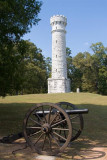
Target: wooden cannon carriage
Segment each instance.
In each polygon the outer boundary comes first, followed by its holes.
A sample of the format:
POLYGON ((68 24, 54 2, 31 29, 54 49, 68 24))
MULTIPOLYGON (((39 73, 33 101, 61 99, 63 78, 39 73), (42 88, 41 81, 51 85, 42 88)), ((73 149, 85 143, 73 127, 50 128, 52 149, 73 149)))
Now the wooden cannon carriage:
POLYGON ((88 113, 88 109, 77 109, 77 107, 70 103, 66 102, 60 102, 56 104, 52 103, 44 103, 36 104, 29 110, 25 116, 23 126, 23 136, 24 136, 27 143, 31 148, 34 152, 35 151, 40 154, 53 155, 55 155, 61 152, 63 152, 68 145, 69 143, 73 141, 79 137, 83 129, 84 123, 82 114, 87 113, 88 113))

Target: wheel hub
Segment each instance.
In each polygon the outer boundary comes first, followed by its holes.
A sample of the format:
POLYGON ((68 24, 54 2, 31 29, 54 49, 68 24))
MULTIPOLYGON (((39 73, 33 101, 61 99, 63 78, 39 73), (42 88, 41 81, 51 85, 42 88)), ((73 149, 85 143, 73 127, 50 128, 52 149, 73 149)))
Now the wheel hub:
POLYGON ((51 130, 51 128, 49 124, 48 123, 44 123, 46 124, 43 124, 42 128, 42 132, 47 133, 49 133, 51 130))

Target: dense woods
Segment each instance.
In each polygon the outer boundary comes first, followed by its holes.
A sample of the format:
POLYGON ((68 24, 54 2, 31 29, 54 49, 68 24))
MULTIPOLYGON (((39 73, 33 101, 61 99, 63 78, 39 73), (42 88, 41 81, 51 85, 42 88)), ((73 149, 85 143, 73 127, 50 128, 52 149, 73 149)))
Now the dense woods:
POLYGON ((38 14, 40 11, 42 3, 40 1, 34 0, 0 0, 0 94, 1 96, 5 96, 7 94, 13 94, 14 90, 16 91, 20 89, 22 84, 21 84, 23 80, 23 74, 24 66, 23 59, 25 55, 24 55, 26 52, 26 48, 24 48, 25 44, 25 43, 22 39, 23 35, 29 32, 32 25, 36 25, 39 21, 38 14))
MULTIPOLYGON (((51 58, 49 57, 45 58, 43 55, 42 50, 39 48, 34 44, 32 42, 21 40, 16 46, 14 43, 14 46, 11 51, 10 63, 12 63, 12 67, 11 64, 9 70, 11 69, 11 72, 6 74, 11 76, 11 79, 4 79, 4 81, 8 81, 11 80, 9 87, 10 87, 9 92, 6 93, 12 95, 24 94, 45 93, 47 92, 47 80, 51 75, 51 58)), ((97 43, 90 46, 92 48, 93 54, 91 54, 88 52, 81 53, 80 51, 75 57, 72 57, 72 54, 70 48, 66 48, 67 60, 68 76, 71 80, 71 91, 76 92, 76 89, 79 88, 81 92, 88 92, 97 93, 105 95, 107 95, 107 47, 103 47, 105 46, 100 42, 97 43)))
MULTIPOLYGON (((22 40, 23 35, 29 32, 32 25, 38 24, 39 20, 38 15, 40 11, 42 5, 41 1, 31 0, 0 0, 0 96, 13 95, 23 94, 46 93, 47 91, 47 80, 51 75, 51 59, 49 56, 48 58, 44 57, 41 49, 31 42, 22 40)), ((80 92, 90 92, 102 94, 107 96, 107 48, 100 42, 95 43, 90 46, 94 54, 87 52, 81 53, 77 53, 76 57, 72 57, 71 49, 66 47, 67 60, 68 72, 68 76, 71 80, 71 91, 75 92, 76 88, 80 88, 80 92)))
POLYGON ((102 94, 107 95, 107 47, 103 47, 105 46, 100 42, 98 42, 96 43, 91 45, 90 48, 92 49, 93 53, 94 54, 90 54, 89 52, 80 53, 82 52, 76 54, 76 56, 72 58, 71 55, 70 50, 71 49, 67 48, 67 52, 69 49, 69 57, 67 58, 68 66, 68 76, 71 80, 71 87, 72 91, 76 91, 76 88, 80 88, 81 91, 86 92, 90 92, 102 94))

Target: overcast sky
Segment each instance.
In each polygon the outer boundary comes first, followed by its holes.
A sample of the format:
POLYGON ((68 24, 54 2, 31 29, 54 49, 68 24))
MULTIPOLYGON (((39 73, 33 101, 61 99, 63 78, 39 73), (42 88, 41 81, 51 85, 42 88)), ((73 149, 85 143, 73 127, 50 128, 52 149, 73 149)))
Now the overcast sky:
POLYGON ((41 10, 39 14, 39 19, 40 17, 41 21, 39 21, 38 25, 34 26, 31 28, 31 32, 27 34, 23 37, 23 39, 28 40, 28 39, 36 45, 37 47, 42 49, 42 52, 45 57, 51 57, 52 53, 52 45, 50 19, 53 15, 63 15, 67 17, 67 21, 66 32, 67 30, 66 39, 66 46, 70 48, 72 52, 72 56, 75 56, 78 52, 82 52, 87 51, 91 53, 92 53, 90 46, 92 43, 101 42, 107 47, 107 0, 42 0, 43 4, 41 8, 41 10))

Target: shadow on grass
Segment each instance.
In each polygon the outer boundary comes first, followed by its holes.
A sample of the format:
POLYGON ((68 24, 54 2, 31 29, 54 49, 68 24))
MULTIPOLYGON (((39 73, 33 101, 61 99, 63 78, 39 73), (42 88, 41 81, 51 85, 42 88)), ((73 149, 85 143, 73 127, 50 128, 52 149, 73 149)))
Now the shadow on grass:
MULTIPOLYGON (((94 159, 101 158, 106 156, 107 149, 107 145, 105 141, 107 138, 107 106, 102 105, 84 104, 80 104, 76 106, 79 108, 87 108, 89 109, 89 113, 85 115, 83 115, 84 121, 84 128, 82 133, 78 139, 70 144, 63 154, 61 154, 61 159, 71 159, 75 160, 82 159, 82 160, 89 159, 94 159), (104 149, 102 150, 101 148, 105 148, 105 151, 104 149)), ((10 104, 0 104, 0 135, 2 138, 2 135, 7 135, 13 133, 17 133, 21 131, 22 129, 23 120, 26 112, 32 106, 34 106, 34 104, 28 103, 30 104, 20 103, 14 103, 10 104)), ((22 160, 24 156, 25 159, 28 153, 28 152, 26 149, 23 151, 19 152, 20 157, 22 160)), ((6 160, 6 152, 4 156, 2 156, 2 160, 6 160)), ((6 147, 4 143, 4 153, 7 146, 6 147)), ((11 157, 7 158, 7 160, 10 158, 12 159, 11 157)))
POLYGON ((101 145, 99 144, 103 144, 105 143, 105 139, 107 139, 107 106, 102 105, 96 106, 98 105, 83 104, 77 105, 78 107, 79 108, 87 108, 89 109, 89 113, 88 114, 84 114, 83 116, 84 120, 84 128, 82 133, 82 137, 88 139, 92 141, 94 141, 98 144, 101 145))
MULTIPOLYGON (((84 160, 89 159, 87 160, 92 159, 103 158, 105 157, 107 153, 107 149, 104 149, 102 151, 102 146, 99 146, 95 144, 95 141, 94 143, 91 141, 87 139, 88 140, 84 139, 80 139, 82 140, 77 140, 69 145, 69 147, 67 148, 65 152, 61 157, 64 159, 71 160, 71 159, 76 160, 84 160)), ((103 149, 105 146, 107 148, 106 144, 104 147, 103 145, 103 149)))
POLYGON ((21 142, 21 140, 18 141, 20 142, 15 142, 11 144, 0 144, 0 160, 33 160, 34 158, 37 154, 32 152, 32 151, 28 146, 26 149, 26 144, 25 142, 21 142))
MULTIPOLYGON (((65 159, 70 159, 72 158, 73 160, 82 159, 80 160, 93 159, 101 158, 103 159, 106 155, 107 157, 107 141, 106 143, 107 135, 107 106, 101 105, 97 106, 99 105, 83 104, 77 105, 78 108, 87 108, 89 109, 89 113, 85 115, 85 114, 83 115, 84 121, 84 128, 82 133, 78 139, 70 144, 69 148, 67 149, 65 154, 61 156, 65 159)), ((106 156, 105 160, 107 158, 106 156)))

